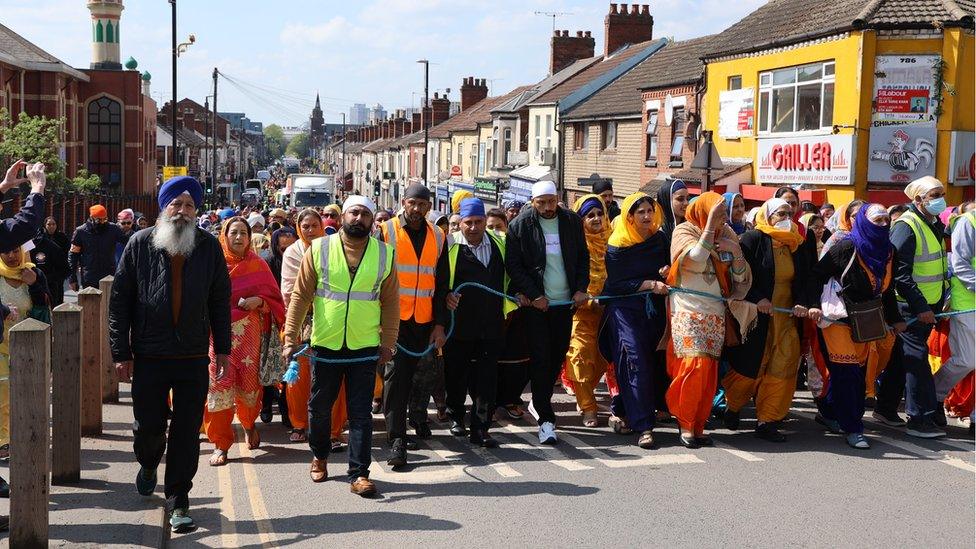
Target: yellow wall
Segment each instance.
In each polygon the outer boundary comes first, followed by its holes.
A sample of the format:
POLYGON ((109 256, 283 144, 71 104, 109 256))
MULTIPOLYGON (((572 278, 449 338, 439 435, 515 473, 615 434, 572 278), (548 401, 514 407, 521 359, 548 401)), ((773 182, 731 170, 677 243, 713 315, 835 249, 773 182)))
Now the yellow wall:
POLYGON ((491 123, 479 125, 478 138, 479 147, 484 143, 486 157, 484 162, 485 168, 484 173, 476 174, 479 176, 484 175, 492 169, 491 160, 491 152, 493 148, 493 127, 491 123))
POLYGON ((472 163, 471 153, 473 145, 475 154, 477 154, 479 138, 479 133, 476 129, 471 131, 457 132, 451 132, 452 152, 454 157, 452 161, 455 165, 457 162, 457 152, 461 147, 462 153, 462 162, 459 164, 462 169, 462 180, 471 182, 476 175, 477 165, 477 156, 472 163))
MULTIPOLYGON (((755 135, 738 139, 723 139, 718 136, 719 93, 728 89, 728 77, 741 75, 743 88, 753 88, 755 105, 759 115, 758 77, 760 72, 821 61, 834 60, 836 77, 833 123, 842 126, 856 126, 856 156, 853 186, 826 186, 828 202, 839 203, 867 194, 867 165, 873 97, 875 56, 889 54, 941 54, 946 63, 945 82, 956 90, 955 96, 944 92, 943 111, 938 123, 936 177, 944 181, 948 174, 951 131, 974 131, 974 62, 974 37, 957 29, 948 29, 942 37, 876 36, 875 31, 855 32, 846 37, 783 51, 730 60, 710 62, 707 66, 707 87, 705 99, 704 128, 715 130, 714 139, 722 158, 756 158, 757 142, 755 135)), ((962 201, 964 188, 949 186, 948 199, 950 204, 962 201)), ((841 128, 840 134, 855 133, 854 128, 841 128)), ((753 162, 753 182, 756 178, 757 163, 753 162)))

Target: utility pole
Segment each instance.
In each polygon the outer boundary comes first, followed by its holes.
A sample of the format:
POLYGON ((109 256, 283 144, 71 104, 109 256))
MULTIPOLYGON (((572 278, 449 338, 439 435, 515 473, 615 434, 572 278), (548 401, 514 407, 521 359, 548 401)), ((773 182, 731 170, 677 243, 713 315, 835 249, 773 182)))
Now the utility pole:
MULTIPOLYGON (((209 153, 210 138, 209 131, 209 120, 210 116, 209 107, 209 95, 205 99, 205 121, 205 126, 204 130, 205 140, 204 156, 209 153)), ((210 170, 200 170, 203 174, 205 189, 206 185, 207 172, 210 170)), ((205 156, 203 159, 203 168, 206 168, 208 163, 205 156)))
POLYGON ((177 11, 176 0, 169 0, 171 6, 172 20, 171 24, 172 62, 172 91, 171 120, 173 147, 173 165, 178 165, 179 159, 178 149, 177 108, 177 59, 178 53, 176 33, 177 33, 177 11))
POLYGON ((239 170, 241 181, 241 187, 243 190, 243 184, 245 179, 243 150, 244 136, 244 120, 242 116, 240 124, 239 143, 239 170))
POLYGON ((217 118, 217 91, 218 71, 216 66, 213 71, 213 123, 214 147, 212 154, 213 173, 211 187, 211 193, 216 194, 216 189, 218 188, 217 179, 219 176, 219 171, 217 165, 217 158, 218 160, 217 149, 216 118, 217 118))
POLYGON ((428 183, 427 179, 428 173, 428 161, 429 129, 430 123, 426 118, 426 114, 429 102, 429 60, 423 59, 417 62, 424 64, 424 101, 421 109, 422 115, 421 120, 424 127, 424 149, 423 156, 422 177, 426 186, 428 183))
POLYGON ((345 182, 346 140, 346 115, 344 111, 342 114, 342 163, 341 171, 342 185, 343 190, 345 190, 345 182))

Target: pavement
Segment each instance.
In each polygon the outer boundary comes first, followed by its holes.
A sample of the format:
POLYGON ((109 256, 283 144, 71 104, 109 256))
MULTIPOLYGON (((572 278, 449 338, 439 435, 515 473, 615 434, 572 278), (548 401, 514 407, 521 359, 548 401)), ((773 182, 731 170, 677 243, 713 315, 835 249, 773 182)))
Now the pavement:
MULTIPOLYGON (((799 394, 784 429, 790 440, 781 445, 756 439, 749 430, 755 422, 745 416, 741 431, 713 430, 716 447, 688 450, 677 444, 677 429, 672 423, 656 429, 658 450, 640 450, 634 437, 611 434, 603 412, 599 429, 583 428, 572 397, 557 390, 560 443, 554 447, 539 447, 533 420, 500 420, 494 432, 502 447, 486 451, 453 436, 431 416, 434 437, 410 454, 410 470, 395 473, 386 466, 382 418, 374 415, 374 462, 370 469, 381 495, 368 501, 351 494, 345 480, 346 452, 332 454, 327 483, 313 484, 308 478, 310 453, 306 445, 289 443, 281 423, 261 424, 262 447, 248 451, 240 429, 227 466, 212 469, 206 462, 213 448, 204 440, 191 501, 191 513, 199 527, 195 532, 169 538, 169 547, 292 547, 357 546, 442 547, 472 545, 551 547, 721 546, 780 547, 931 546, 973 548, 976 510, 976 469, 973 440, 964 427, 952 426, 947 440, 918 440, 869 420, 866 429, 873 448, 864 452, 848 448, 841 436, 827 434, 813 420, 814 406, 805 392, 799 394)), ((138 467, 132 455, 131 410, 127 384, 122 384, 122 403, 104 406, 104 435, 83 439, 82 482, 73 486, 53 486, 50 498, 50 546, 55 547, 157 547, 166 543, 161 486, 152 498, 137 495, 133 483, 138 467)), ((8 514, 8 501, 1 501, 0 513, 8 514)))

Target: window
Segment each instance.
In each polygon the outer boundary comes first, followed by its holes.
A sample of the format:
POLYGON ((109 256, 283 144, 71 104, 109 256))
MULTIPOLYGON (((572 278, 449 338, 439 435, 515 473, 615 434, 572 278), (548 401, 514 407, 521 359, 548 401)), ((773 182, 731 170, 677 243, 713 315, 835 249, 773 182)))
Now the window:
POLYGON ((602 145, 604 150, 611 150, 616 149, 617 133, 617 122, 610 121, 603 124, 603 141, 602 145))
POLYGON ((760 74, 759 125, 759 133, 783 133, 809 131, 813 131, 832 126, 835 78, 835 63, 828 62, 781 69, 760 74))
POLYGON ((541 156, 541 116, 537 114, 534 118, 535 128, 534 134, 535 138, 535 149, 537 154, 541 156))
POLYGON ((102 97, 88 104, 88 171, 99 176, 104 185, 118 186, 121 182, 122 142, 121 126, 122 118, 122 109, 119 103, 107 97, 102 97))
POLYGON ((547 114, 545 118, 545 147, 551 150, 552 146, 552 139, 553 123, 551 114, 547 114))
POLYGON ((672 130, 672 143, 670 157, 670 165, 673 167, 680 167, 682 164, 682 149, 684 142, 684 133, 686 121, 685 118, 685 111, 684 107, 677 107, 673 109, 672 130))
POLYGON ((574 126, 574 150, 585 150, 587 146, 588 136, 588 126, 583 123, 576 123, 574 126))
POLYGON ((509 163, 508 156, 512 149, 512 130, 509 128, 505 128, 504 133, 503 164, 508 165, 509 163))
POLYGON ((647 123, 645 132, 646 136, 646 161, 656 165, 658 148, 658 138, 657 134, 658 118, 658 110, 649 110, 647 113, 647 123))
POLYGON ((493 129, 492 146, 491 154, 490 154, 492 162, 492 167, 495 167, 499 165, 497 156, 498 144, 498 129, 497 127, 493 129))
POLYGON ((742 88, 742 78, 740 74, 735 76, 730 76, 728 80, 728 90, 738 90, 742 88))

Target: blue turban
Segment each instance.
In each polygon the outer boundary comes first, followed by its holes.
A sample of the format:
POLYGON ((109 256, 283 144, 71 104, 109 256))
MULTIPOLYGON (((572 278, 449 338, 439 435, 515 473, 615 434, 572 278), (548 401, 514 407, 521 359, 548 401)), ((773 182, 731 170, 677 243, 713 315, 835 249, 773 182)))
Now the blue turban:
POLYGON ((577 212, 581 217, 585 217, 591 210, 596 209, 605 209, 602 200, 597 197, 590 197, 582 203, 578 211, 577 212))
POLYGON ((225 221, 236 215, 236 211, 232 208, 228 207, 221 210, 218 214, 218 216, 221 221, 225 221))
POLYGON ((160 188, 158 196, 158 203, 160 210, 165 209, 168 204, 185 192, 189 193, 193 201, 195 206, 199 208, 202 204, 203 190, 200 184, 195 178, 188 176, 177 176, 166 181, 160 188))
POLYGON ((459 214, 462 219, 464 218, 477 216, 482 217, 486 216, 484 204, 479 198, 466 198, 460 202, 459 214))

